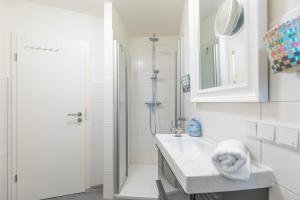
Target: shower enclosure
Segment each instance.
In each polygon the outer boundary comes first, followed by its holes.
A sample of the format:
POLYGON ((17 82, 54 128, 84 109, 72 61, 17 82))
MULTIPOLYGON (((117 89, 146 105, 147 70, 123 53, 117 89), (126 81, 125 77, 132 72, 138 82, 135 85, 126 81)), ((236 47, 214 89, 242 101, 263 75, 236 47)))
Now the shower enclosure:
POLYGON ((118 192, 125 182, 126 178, 128 175, 128 122, 128 108, 127 85, 127 54, 123 46, 118 41, 114 41, 114 141, 114 148, 114 158, 116 159, 114 163, 115 178, 114 182, 115 186, 115 191, 118 192))
POLYGON ((157 131, 157 108, 160 104, 161 106, 161 102, 157 101, 158 96, 157 95, 157 83, 159 71, 156 67, 156 44, 159 40, 154 33, 152 38, 151 36, 149 39, 152 43, 152 76, 150 77, 152 81, 152 98, 151 102, 146 102, 146 106, 147 104, 149 108, 149 127, 152 135, 156 135, 157 131))
POLYGON ((129 44, 130 53, 127 53, 124 47, 117 41, 114 42, 114 170, 113 174, 114 180, 114 193, 116 199, 157 199, 158 195, 158 191, 155 182, 158 178, 158 154, 154 140, 156 134, 170 134, 171 122, 177 122, 179 118, 183 121, 181 108, 175 109, 182 101, 176 100, 176 96, 182 94, 175 88, 180 88, 180 84, 181 70, 175 67, 180 67, 181 61, 181 50, 177 49, 178 37, 173 37, 163 36, 158 38, 154 33, 151 37, 132 37, 129 44), (179 60, 176 63, 176 56, 179 60))

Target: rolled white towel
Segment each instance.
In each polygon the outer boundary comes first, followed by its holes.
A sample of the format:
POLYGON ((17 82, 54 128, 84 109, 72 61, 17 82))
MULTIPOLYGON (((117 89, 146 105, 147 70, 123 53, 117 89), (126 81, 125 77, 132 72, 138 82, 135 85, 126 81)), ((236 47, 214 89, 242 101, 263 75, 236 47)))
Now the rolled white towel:
POLYGON ((231 179, 238 180, 248 180, 250 177, 251 172, 250 165, 250 157, 248 152, 244 144, 238 140, 230 139, 231 140, 226 140, 220 143, 219 143, 212 156, 212 161, 217 170, 224 176, 231 179))

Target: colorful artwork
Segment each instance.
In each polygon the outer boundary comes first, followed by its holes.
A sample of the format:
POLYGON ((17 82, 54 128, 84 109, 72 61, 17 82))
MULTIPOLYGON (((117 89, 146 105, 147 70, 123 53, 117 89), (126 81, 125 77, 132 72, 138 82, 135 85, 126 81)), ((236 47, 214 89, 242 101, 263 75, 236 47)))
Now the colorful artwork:
POLYGON ((275 27, 267 33, 264 38, 265 44, 267 49, 269 53, 269 57, 272 67, 272 73, 285 72, 291 72, 300 71, 300 16, 295 18, 275 27))

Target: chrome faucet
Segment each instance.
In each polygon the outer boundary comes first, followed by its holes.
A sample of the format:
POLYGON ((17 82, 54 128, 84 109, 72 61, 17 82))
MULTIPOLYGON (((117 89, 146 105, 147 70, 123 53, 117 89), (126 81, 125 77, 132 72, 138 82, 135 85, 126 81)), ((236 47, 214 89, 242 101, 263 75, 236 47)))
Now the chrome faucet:
POLYGON ((182 118, 179 118, 177 121, 177 127, 176 124, 173 128, 173 122, 172 124, 172 128, 170 129, 171 133, 171 134, 175 134, 176 137, 181 137, 184 132, 184 128, 182 128, 181 122, 186 120, 182 118))

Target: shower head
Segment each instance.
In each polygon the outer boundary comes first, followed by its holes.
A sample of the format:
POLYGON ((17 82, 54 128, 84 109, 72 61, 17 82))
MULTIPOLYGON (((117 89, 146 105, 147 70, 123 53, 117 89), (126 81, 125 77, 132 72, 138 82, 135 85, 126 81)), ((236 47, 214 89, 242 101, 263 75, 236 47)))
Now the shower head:
POLYGON ((150 36, 149 40, 152 42, 158 42, 159 40, 159 38, 157 38, 155 32, 151 38, 150 36))

